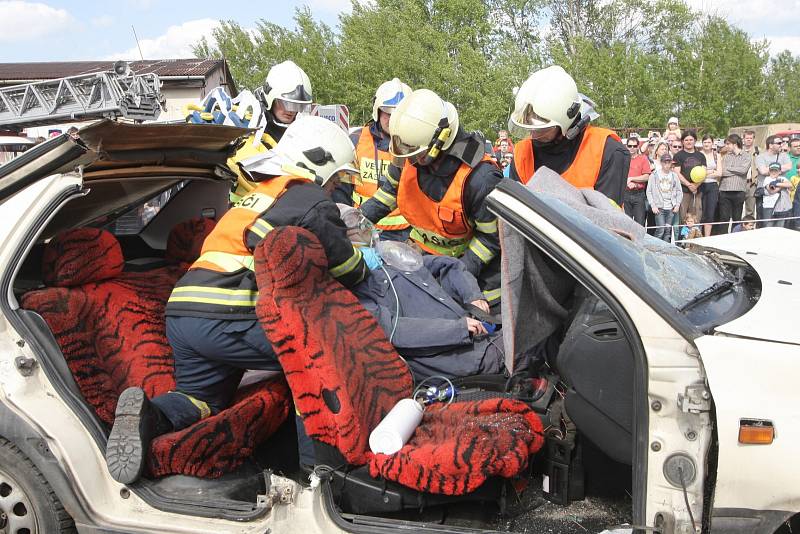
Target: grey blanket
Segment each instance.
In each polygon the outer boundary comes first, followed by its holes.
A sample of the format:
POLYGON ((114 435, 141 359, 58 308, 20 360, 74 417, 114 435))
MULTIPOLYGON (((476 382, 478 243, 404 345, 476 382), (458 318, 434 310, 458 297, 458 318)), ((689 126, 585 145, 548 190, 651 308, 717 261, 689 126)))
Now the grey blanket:
MULTIPOLYGON (((558 331, 568 318, 576 281, 573 277, 510 226, 501 221, 500 234, 502 250, 501 268, 502 284, 502 312, 506 365, 510 371, 524 366, 530 358, 542 352, 542 342, 558 331)), ((558 200, 581 214, 594 224, 621 234, 634 241, 642 240, 646 234, 644 228, 631 219, 604 194, 588 189, 577 189, 552 170, 542 167, 535 174, 527 187, 533 191, 558 200)))

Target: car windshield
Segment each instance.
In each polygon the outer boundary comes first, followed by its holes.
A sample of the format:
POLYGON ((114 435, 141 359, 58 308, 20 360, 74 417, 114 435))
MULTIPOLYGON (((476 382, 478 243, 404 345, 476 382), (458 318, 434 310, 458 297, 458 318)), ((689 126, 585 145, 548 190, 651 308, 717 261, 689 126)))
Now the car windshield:
POLYGON ((539 197, 571 222, 588 240, 614 258, 616 263, 625 268, 632 275, 638 278, 659 294, 674 308, 680 309, 695 296, 717 283, 727 278, 727 273, 724 268, 709 259, 645 234, 643 238, 634 241, 616 232, 601 227, 556 198, 537 192, 539 197))

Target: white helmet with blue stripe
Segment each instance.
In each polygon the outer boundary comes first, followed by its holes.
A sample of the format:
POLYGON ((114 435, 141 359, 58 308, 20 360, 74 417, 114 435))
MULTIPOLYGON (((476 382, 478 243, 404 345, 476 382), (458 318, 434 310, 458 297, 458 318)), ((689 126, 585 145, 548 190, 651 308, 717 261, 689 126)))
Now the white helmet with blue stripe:
POLYGON ((392 80, 385 82, 377 88, 373 102, 372 119, 378 123, 378 112, 380 108, 387 113, 391 113, 403 99, 412 92, 411 88, 406 84, 402 82, 397 78, 393 78, 392 80))

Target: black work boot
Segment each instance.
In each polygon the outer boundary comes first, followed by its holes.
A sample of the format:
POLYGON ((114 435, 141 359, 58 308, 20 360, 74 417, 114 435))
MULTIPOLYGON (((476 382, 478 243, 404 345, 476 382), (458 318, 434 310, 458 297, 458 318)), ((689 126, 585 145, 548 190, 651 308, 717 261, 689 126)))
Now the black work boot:
POLYGON ((106 461, 109 472, 114 479, 124 484, 131 484, 141 476, 152 439, 171 430, 171 425, 158 408, 151 403, 141 388, 131 387, 125 390, 118 399, 113 426, 107 442, 106 453, 106 461))

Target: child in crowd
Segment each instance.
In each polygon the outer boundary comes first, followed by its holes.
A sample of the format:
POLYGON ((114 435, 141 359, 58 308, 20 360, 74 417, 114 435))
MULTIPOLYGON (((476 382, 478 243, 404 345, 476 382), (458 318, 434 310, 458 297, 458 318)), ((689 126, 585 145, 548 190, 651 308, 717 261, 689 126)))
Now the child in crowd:
POLYGON ((680 239, 693 239, 698 237, 702 237, 702 232, 698 226, 694 214, 688 213, 685 218, 684 226, 681 227, 680 234, 680 239))
POLYGON ((734 233, 744 231, 749 231, 755 229, 755 220, 753 216, 748 215, 743 218, 742 222, 734 226, 732 232, 734 233))
POLYGON ((764 181, 764 195, 762 199, 763 211, 765 219, 777 219, 770 221, 768 220, 763 222, 763 227, 783 227, 785 218, 791 216, 792 207, 792 203, 789 192, 792 187, 791 182, 781 175, 781 164, 778 162, 771 162, 768 168, 769 174, 764 181))
POLYGON ((673 217, 679 210, 683 194, 681 188, 679 178, 672 168, 673 156, 667 152, 660 156, 658 165, 648 181, 646 195, 656 220, 655 237, 666 241, 670 241, 673 217))

